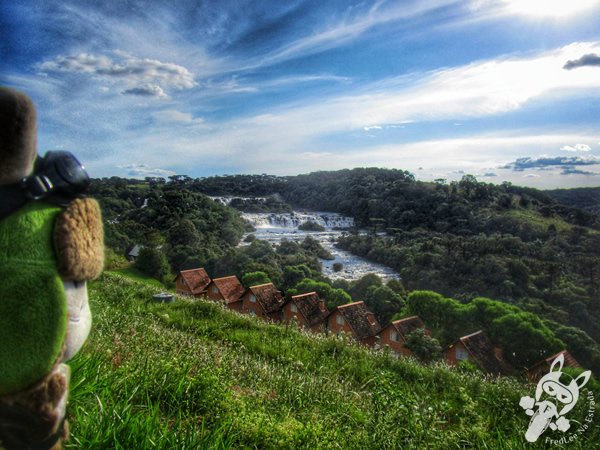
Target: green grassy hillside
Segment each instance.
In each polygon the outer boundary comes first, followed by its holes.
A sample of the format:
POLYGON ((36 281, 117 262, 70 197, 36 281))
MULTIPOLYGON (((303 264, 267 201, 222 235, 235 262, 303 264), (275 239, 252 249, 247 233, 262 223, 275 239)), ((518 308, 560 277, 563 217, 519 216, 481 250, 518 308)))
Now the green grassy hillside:
MULTIPOLYGON (((310 334, 230 312, 215 304, 181 299, 169 304, 156 304, 150 300, 157 287, 116 274, 104 274, 101 279, 90 284, 90 298, 94 316, 94 327, 85 348, 71 363, 73 370, 70 407, 71 437, 68 448, 114 448, 118 449, 177 448, 332 448, 355 449, 400 448, 526 448, 524 434, 529 419, 518 405, 521 395, 533 395, 533 388, 511 379, 494 380, 472 371, 452 371, 442 365, 426 367, 405 359, 396 361, 386 352, 375 353, 338 338, 310 334)), ((600 439, 597 427, 585 434, 573 448, 586 448, 600 439)))

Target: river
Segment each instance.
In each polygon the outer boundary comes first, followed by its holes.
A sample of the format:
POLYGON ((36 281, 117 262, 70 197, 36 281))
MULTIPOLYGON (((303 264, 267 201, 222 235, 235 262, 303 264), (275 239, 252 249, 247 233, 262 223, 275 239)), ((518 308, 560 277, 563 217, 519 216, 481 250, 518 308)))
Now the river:
MULTIPOLYGON (((257 231, 247 234, 253 234, 259 239, 267 241, 276 245, 284 239, 295 241, 302 241, 308 234, 316 239, 334 256, 335 260, 321 260, 324 275, 334 279, 355 280, 368 273, 374 273, 386 280, 399 277, 396 271, 386 266, 368 261, 365 259, 335 247, 334 243, 342 233, 354 227, 354 219, 329 212, 295 212, 286 214, 278 213, 242 213, 242 217, 252 224, 257 231), (299 225, 310 220, 324 227, 326 231, 303 231, 298 229, 299 225), (337 261, 343 265, 342 271, 337 272, 333 270, 333 266, 337 261)), ((242 245, 246 245, 242 240, 242 245)))

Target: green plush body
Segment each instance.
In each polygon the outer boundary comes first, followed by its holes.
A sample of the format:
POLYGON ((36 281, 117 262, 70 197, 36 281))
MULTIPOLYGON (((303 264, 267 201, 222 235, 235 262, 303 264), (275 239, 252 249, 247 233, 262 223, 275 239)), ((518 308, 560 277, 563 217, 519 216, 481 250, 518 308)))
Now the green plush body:
POLYGON ((64 288, 57 269, 57 261, 53 245, 53 234, 55 222, 61 208, 35 202, 28 205, 4 219, 0 221, 0 395, 17 392, 36 382, 50 371, 60 356, 65 339, 67 320, 67 306, 64 288))

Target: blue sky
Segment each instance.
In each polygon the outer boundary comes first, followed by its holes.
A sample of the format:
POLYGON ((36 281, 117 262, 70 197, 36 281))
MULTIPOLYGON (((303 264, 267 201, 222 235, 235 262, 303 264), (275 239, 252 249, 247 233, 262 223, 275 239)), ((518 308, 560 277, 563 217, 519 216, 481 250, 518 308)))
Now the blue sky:
POLYGON ((600 0, 557 0, 249 1, 31 0, 0 0, 0 83, 26 91, 38 104, 40 151, 65 148, 77 154, 93 176, 141 177, 186 174, 192 177, 240 173, 268 173, 284 175, 363 166, 394 167, 412 171, 419 180, 460 179, 466 172, 493 183, 507 182, 544 188, 600 185, 600 0))

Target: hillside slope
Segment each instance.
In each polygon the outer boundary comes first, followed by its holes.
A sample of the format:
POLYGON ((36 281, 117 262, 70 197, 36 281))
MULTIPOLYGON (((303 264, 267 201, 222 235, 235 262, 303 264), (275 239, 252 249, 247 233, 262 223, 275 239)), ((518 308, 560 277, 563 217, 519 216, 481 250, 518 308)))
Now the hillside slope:
MULTIPOLYGON (((533 388, 510 379, 490 380, 477 373, 450 371, 444 366, 425 367, 409 360, 396 361, 386 352, 373 353, 349 343, 343 338, 316 336, 230 312, 217 305, 200 301, 179 300, 170 304, 156 304, 149 300, 157 288, 118 275, 106 274, 90 285, 90 298, 94 315, 94 326, 88 343, 71 364, 74 369, 70 407, 71 437, 68 448, 114 448, 119 449, 176 448, 523 448, 528 418, 519 406, 519 397, 533 394, 533 388)), ((600 433, 597 428, 588 432, 573 448, 588 448, 586 444, 600 441, 600 433)))
POLYGON ((545 191, 545 193, 558 202, 572 207, 576 207, 594 213, 600 213, 600 187, 592 187, 590 188, 582 188, 560 189, 545 191))

